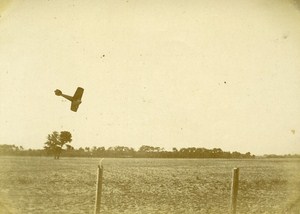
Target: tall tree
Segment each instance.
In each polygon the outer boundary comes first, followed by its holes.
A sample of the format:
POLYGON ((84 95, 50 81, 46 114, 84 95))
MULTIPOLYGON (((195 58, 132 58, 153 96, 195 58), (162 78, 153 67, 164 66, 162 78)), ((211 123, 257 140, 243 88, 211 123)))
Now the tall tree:
POLYGON ((67 147, 71 145, 67 144, 72 142, 72 136, 70 132, 66 131, 62 131, 59 133, 56 131, 55 130, 52 134, 48 134, 47 139, 47 140, 44 147, 48 154, 50 154, 54 155, 54 159, 59 159, 60 156, 63 149, 63 146, 66 145, 67 147))

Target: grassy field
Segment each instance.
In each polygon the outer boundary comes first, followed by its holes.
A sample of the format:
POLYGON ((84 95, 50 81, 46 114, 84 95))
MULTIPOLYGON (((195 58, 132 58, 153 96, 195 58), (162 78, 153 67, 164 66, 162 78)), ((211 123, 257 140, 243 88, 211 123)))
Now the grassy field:
MULTIPOLYGON (((231 174, 234 167, 240 167, 240 183, 238 197, 237 213, 300 213, 300 160, 291 160, 283 159, 275 160, 257 159, 253 160, 179 159, 103 159, 104 175, 101 213, 218 213, 228 213, 230 201, 230 194, 231 174)), ((0 157, 0 213, 31 213, 35 214, 48 213, 93 213, 95 196, 96 180, 96 170, 99 159, 85 158, 63 158, 59 160, 43 157, 0 157)))

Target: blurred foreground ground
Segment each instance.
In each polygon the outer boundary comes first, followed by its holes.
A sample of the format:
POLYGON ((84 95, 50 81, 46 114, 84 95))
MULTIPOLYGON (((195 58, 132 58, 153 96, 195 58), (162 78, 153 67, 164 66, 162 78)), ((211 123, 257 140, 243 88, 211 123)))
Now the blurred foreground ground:
MULTIPOLYGON (((108 213, 223 213, 228 213, 230 198, 231 173, 234 167, 240 167, 240 185, 238 195, 237 213, 300 213, 300 159, 265 159, 243 160, 205 159, 104 159, 104 175, 101 213, 108 213)), ((95 196, 96 180, 96 170, 99 159, 87 158, 63 158, 59 160, 43 157, 0 157, 0 213, 32 214, 49 213, 70 214, 93 213, 95 196)))

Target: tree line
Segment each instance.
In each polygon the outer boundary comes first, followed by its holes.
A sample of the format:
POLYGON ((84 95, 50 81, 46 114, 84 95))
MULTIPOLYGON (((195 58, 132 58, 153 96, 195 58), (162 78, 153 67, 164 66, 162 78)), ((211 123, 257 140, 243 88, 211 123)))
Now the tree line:
POLYGON ((227 152, 223 151, 219 148, 210 149, 202 148, 191 147, 178 149, 174 147, 171 151, 165 151, 164 148, 145 145, 142 145, 137 151, 133 148, 124 146, 117 146, 105 148, 106 147, 81 147, 77 149, 71 146, 66 147, 65 149, 61 148, 55 148, 52 150, 48 148, 40 149, 25 149, 21 146, 2 144, 0 147, 0 155, 17 156, 52 156, 56 159, 59 159, 59 157, 101 157, 124 158, 254 158, 256 157, 249 152, 243 154, 237 151, 231 152, 227 152))
MULTIPOLYGON (((218 148, 211 149, 199 148, 191 147, 178 149, 174 147, 171 151, 166 151, 162 148, 144 145, 137 150, 130 147, 121 146, 109 147, 108 148, 95 146, 91 147, 81 147, 76 149, 70 146, 66 148, 61 150, 61 157, 104 157, 127 158, 131 157, 134 158, 253 158, 257 157, 249 152, 243 154, 239 152, 225 152, 218 148)), ((12 145, 4 144, 0 144, 0 156, 51 156, 55 157, 53 153, 45 149, 25 149, 21 146, 12 145)), ((265 154, 259 158, 300 158, 300 154, 287 154, 283 155, 269 154, 265 154)))
POLYGON ((191 147, 178 149, 174 147, 171 151, 165 151, 164 148, 159 147, 155 147, 147 145, 143 145, 137 150, 131 147, 121 146, 116 146, 107 148, 103 147, 88 147, 76 149, 69 144, 72 142, 72 136, 70 132, 66 131, 62 131, 59 133, 55 131, 53 133, 48 135, 47 138, 44 149, 45 149, 48 155, 53 155, 55 159, 58 159, 62 152, 65 145, 64 156, 79 157, 117 157, 148 158, 252 158, 256 157, 249 152, 244 154, 237 152, 225 152, 218 148, 211 149, 191 147))
POLYGON ((72 136, 70 132, 66 131, 59 132, 55 131, 48 135, 43 149, 30 149, 26 150, 21 146, 9 145, 5 144, 0 146, 0 155, 35 156, 52 156, 56 159, 60 159, 60 156, 69 157, 102 157, 125 158, 254 158, 256 157, 249 152, 243 154, 237 151, 231 152, 223 151, 222 149, 218 148, 209 149, 203 148, 190 147, 177 149, 175 146, 171 151, 167 151, 163 148, 146 145, 142 145, 137 151, 133 148, 124 146, 117 146, 105 148, 106 147, 81 147, 77 149, 70 145, 72 141, 72 136))

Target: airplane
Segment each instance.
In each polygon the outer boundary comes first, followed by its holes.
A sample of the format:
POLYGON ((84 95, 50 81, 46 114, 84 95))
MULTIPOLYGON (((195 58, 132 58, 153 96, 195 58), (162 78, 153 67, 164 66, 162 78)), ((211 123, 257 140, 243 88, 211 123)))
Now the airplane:
POLYGON ((73 97, 68 95, 63 94, 61 90, 57 89, 54 91, 56 96, 61 96, 69 100, 70 102, 71 100, 71 110, 75 112, 77 112, 77 110, 82 101, 81 100, 84 90, 83 88, 79 87, 78 87, 73 97))

